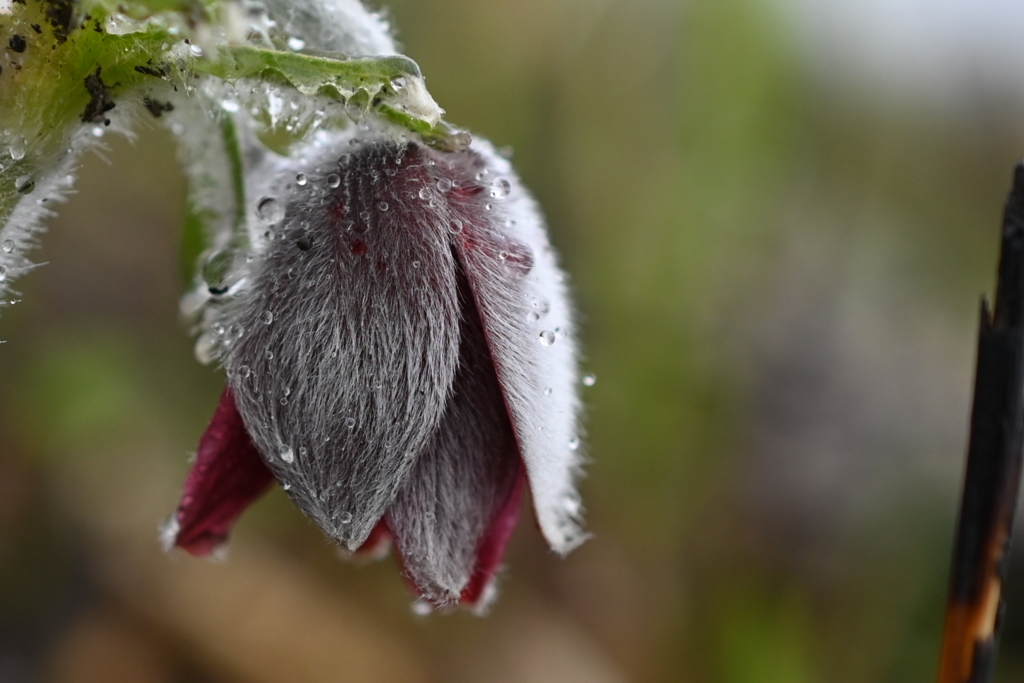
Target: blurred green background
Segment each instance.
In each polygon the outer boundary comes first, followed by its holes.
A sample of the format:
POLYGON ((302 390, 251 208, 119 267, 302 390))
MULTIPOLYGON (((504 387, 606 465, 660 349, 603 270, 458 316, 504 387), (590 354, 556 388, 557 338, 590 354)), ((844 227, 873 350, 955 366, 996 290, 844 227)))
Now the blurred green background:
MULTIPOLYGON (((550 554, 527 518, 512 541, 500 599, 485 620, 466 614, 417 618, 393 560, 363 567, 346 563, 277 490, 244 515, 222 564, 161 554, 155 528, 175 507, 189 457, 216 404, 223 378, 196 363, 176 309, 183 287, 177 258, 184 189, 169 133, 145 120, 134 145, 121 139, 83 160, 77 194, 60 209, 36 258, 46 264, 19 282, 23 298, 0 323, 0 524, 0 683, 368 682, 539 683, 901 683, 933 680, 967 424, 979 295, 992 288, 1002 205, 1014 163, 1024 154, 1024 57, 1001 27, 1024 26, 1024 9, 1000 0, 930 4, 912 0, 849 15, 797 0, 526 0, 503 2, 395 0, 389 14, 449 119, 514 150, 516 167, 541 200, 579 301, 587 369, 598 379, 585 393, 591 464, 582 487, 594 538, 563 562, 550 554)), ((1024 677, 1024 554, 1009 578, 1009 607, 998 682, 1024 677)))

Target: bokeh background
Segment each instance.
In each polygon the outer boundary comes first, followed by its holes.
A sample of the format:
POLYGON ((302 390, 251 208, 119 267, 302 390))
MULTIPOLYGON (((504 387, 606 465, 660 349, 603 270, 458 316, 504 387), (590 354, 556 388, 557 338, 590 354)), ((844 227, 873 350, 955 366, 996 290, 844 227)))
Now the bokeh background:
MULTIPOLYGON (((155 531, 175 505, 190 455, 216 404, 223 378, 195 362, 176 308, 184 283, 178 250, 184 191, 170 134, 147 120, 135 143, 118 140, 84 159, 77 193, 61 210, 36 257, 47 264, 21 280, 22 300, 0 318, 0 681, 1 683, 363 683, 897 683, 933 680, 965 442, 979 296, 993 287, 1001 209, 1014 163, 1024 154, 1024 6, 1015 0, 687 0, 393 0, 390 15, 449 119, 514 149, 516 166, 542 202, 578 298, 587 369, 598 381, 585 391, 591 463, 583 488, 593 539, 564 561, 551 555, 528 520, 513 538, 499 600, 489 615, 416 616, 393 560, 363 567, 345 563, 278 490, 265 497, 238 524, 226 562, 162 554, 155 531)), ((1024 677, 1024 552, 1010 570, 1008 619, 997 681, 1024 677)))

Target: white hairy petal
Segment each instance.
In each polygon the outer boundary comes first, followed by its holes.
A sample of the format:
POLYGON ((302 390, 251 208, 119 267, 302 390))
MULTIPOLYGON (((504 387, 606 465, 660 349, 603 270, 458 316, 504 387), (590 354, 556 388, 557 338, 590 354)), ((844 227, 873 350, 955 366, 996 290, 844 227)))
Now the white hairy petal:
POLYGON ((536 203, 521 184, 507 160, 498 156, 487 142, 476 142, 471 149, 487 161, 479 180, 488 190, 479 198, 491 218, 485 229, 470 240, 456 240, 457 255, 466 273, 479 311, 525 464, 539 525, 551 548, 564 555, 586 539, 579 526, 580 502, 575 486, 581 462, 580 451, 577 350, 574 321, 563 274, 558 266, 536 203))

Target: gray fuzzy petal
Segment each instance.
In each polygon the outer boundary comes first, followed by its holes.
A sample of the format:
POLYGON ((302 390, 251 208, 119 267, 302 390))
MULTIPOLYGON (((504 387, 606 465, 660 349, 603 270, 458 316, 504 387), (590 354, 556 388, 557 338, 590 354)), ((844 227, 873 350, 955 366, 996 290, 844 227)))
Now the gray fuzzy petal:
POLYGON ((441 421, 458 361, 459 314, 455 264, 443 226, 427 208, 409 201, 421 187, 418 165, 424 163, 415 146, 402 147, 379 139, 348 146, 341 160, 311 168, 309 185, 293 190, 284 220, 251 270, 252 281, 232 317, 240 337, 229 349, 226 365, 239 410, 264 459, 297 505, 331 537, 352 551, 359 547, 393 500, 441 421))
POLYGON ((514 434, 477 312, 470 293, 465 290, 459 367, 446 413, 433 440, 419 459, 415 469, 396 499, 386 518, 407 573, 426 599, 439 606, 458 602, 478 565, 478 552, 485 534, 508 500, 522 466, 514 434))

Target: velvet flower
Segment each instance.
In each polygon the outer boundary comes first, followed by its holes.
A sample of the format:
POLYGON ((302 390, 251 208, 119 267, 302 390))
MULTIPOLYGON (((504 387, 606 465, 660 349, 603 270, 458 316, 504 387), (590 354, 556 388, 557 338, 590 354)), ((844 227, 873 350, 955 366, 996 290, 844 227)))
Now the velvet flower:
POLYGON ((227 373, 227 384, 186 481, 180 504, 164 532, 167 545, 205 556, 225 541, 237 516, 276 481, 323 533, 349 552, 372 552, 392 543, 406 575, 422 599, 434 607, 485 605, 528 487, 538 527, 552 549, 563 555, 583 540, 575 483, 580 465, 577 351, 565 283, 535 204, 503 157, 480 141, 462 152, 445 152, 365 128, 317 143, 288 159, 262 159, 266 183, 250 212, 250 242, 207 335, 227 373))

